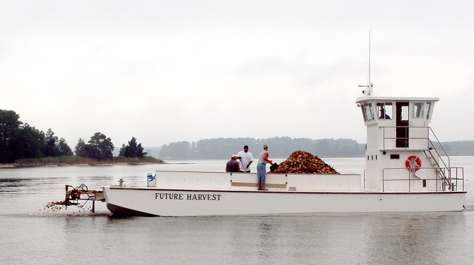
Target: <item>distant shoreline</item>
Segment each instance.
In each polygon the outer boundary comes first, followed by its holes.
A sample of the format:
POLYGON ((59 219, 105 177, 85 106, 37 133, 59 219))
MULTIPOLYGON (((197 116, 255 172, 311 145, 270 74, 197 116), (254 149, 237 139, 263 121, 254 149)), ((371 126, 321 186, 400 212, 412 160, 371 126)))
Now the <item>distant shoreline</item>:
POLYGON ((86 163, 72 163, 74 164, 67 163, 63 163, 57 164, 59 163, 37 164, 26 164, 22 165, 16 164, 0 164, 0 169, 17 168, 21 168, 42 167, 64 167, 79 166, 84 167, 89 166, 93 167, 93 166, 97 167, 98 166, 105 166, 126 165, 135 166, 139 165, 158 164, 167 164, 164 162, 156 162, 158 163, 150 162, 120 162, 112 163, 114 162, 110 163, 96 163, 92 164, 86 163))
MULTIPOLYGON (((43 167, 68 167, 73 166, 84 167, 88 166, 92 167, 103 166, 126 165, 134 166, 138 165, 161 164, 193 164, 188 162, 176 162, 171 163, 163 162, 120 162, 98 163, 41 163, 21 164, 17 164, 13 163, 9 164, 0 164, 0 169, 20 168, 43 167)), ((474 150, 463 150, 461 151, 445 151, 450 156, 474 156, 474 150)), ((346 158, 344 157, 329 157, 332 158, 346 158)), ((201 160, 199 159, 191 159, 194 160, 201 160)), ((188 159, 181 159, 185 161, 188 159)), ((174 159, 177 160, 182 160, 180 159, 174 159)), ((209 160, 207 159, 201 159, 204 160, 209 160)), ((328 156, 324 158, 329 158, 328 156)), ((284 157, 280 159, 285 159, 284 157)))

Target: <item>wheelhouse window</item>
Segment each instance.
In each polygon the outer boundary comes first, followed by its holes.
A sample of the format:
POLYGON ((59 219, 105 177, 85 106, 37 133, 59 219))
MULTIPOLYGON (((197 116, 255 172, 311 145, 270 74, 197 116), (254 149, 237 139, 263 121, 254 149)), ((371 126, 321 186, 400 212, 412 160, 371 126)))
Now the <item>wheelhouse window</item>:
POLYGON ((361 106, 361 107, 364 119, 364 121, 370 121, 375 119, 374 112, 372 107, 372 103, 366 103, 361 106))
POLYGON ((390 102, 387 102, 383 103, 377 103, 377 111, 379 119, 391 119, 392 113, 392 103, 390 102))
POLYGON ((408 126, 409 116, 409 111, 408 104, 406 103, 402 103, 399 105, 401 105, 398 111, 399 111, 399 118, 402 123, 407 123, 399 126, 408 126), (402 105, 405 104, 407 105, 402 105))
POLYGON ((420 102, 416 103, 413 103, 413 118, 424 118, 424 103, 420 102))
POLYGON ((431 102, 427 102, 426 105, 427 105, 426 110, 426 119, 429 120, 430 118, 430 114, 432 106, 432 103, 431 102))

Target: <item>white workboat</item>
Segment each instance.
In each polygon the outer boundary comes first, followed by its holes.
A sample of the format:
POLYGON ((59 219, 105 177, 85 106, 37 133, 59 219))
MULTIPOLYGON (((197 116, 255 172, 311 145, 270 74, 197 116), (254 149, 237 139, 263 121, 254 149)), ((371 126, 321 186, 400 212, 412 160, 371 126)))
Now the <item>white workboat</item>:
POLYGON ((439 211, 463 211, 465 197, 463 168, 451 166, 449 160, 429 126, 437 98, 425 97, 372 97, 371 86, 364 91, 364 95, 356 100, 357 106, 361 108, 367 130, 366 167, 362 175, 354 174, 293 174, 267 173, 266 190, 257 190, 257 174, 214 172, 186 172, 156 171, 155 176, 149 175, 148 186, 136 187, 120 185, 102 187, 108 209, 115 215, 176 216, 258 215, 305 214, 327 212, 416 212, 439 211))

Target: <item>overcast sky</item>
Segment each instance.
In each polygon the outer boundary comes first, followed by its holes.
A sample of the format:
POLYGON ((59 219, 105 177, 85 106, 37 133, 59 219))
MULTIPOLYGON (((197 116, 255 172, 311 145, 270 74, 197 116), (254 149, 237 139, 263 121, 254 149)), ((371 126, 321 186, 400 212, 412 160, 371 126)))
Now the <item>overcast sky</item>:
POLYGON ((372 30, 371 74, 375 95, 439 97, 431 125, 440 141, 473 140, 474 124, 469 116, 474 112, 474 1, 314 1, 221 1, 43 1, 0 0, 0 108, 14 111, 20 115, 20 120, 45 132, 50 128, 74 149, 79 138, 87 140, 97 131, 111 138, 117 148, 135 136, 144 147, 160 146, 171 142, 226 137, 270 138, 288 136, 294 138, 349 138, 365 144, 365 128, 361 113, 354 101, 362 95, 359 86, 367 83, 368 69, 369 31, 372 30))

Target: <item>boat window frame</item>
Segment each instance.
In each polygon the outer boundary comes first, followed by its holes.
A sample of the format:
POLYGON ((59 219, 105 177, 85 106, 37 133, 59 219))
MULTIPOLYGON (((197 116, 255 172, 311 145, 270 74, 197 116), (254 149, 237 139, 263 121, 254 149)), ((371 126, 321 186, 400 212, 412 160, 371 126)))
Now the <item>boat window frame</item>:
POLYGON ((408 104, 406 105, 401 105, 400 108, 400 114, 399 112, 400 117, 400 121, 403 122, 407 123, 407 126, 410 119, 410 109, 408 105, 408 104))
POLYGON ((381 115, 377 115, 377 116, 379 120, 391 120, 393 116, 393 103, 391 102, 378 102, 380 103, 376 103, 376 112, 379 114, 383 108, 385 116, 383 118, 381 115))
POLYGON ((374 113, 373 109, 372 104, 371 102, 367 102, 362 105, 364 116, 365 121, 371 121, 375 119, 374 113))
POLYGON ((426 102, 426 120, 430 120, 431 116, 431 112, 433 107, 433 102, 426 102))
POLYGON ((425 102, 412 102, 412 118, 419 119, 424 119, 425 117, 424 113, 425 109, 425 102))
POLYGON ((360 107, 362 112, 363 118, 366 123, 367 120, 367 116, 365 111, 365 107, 364 104, 361 104, 360 107))

